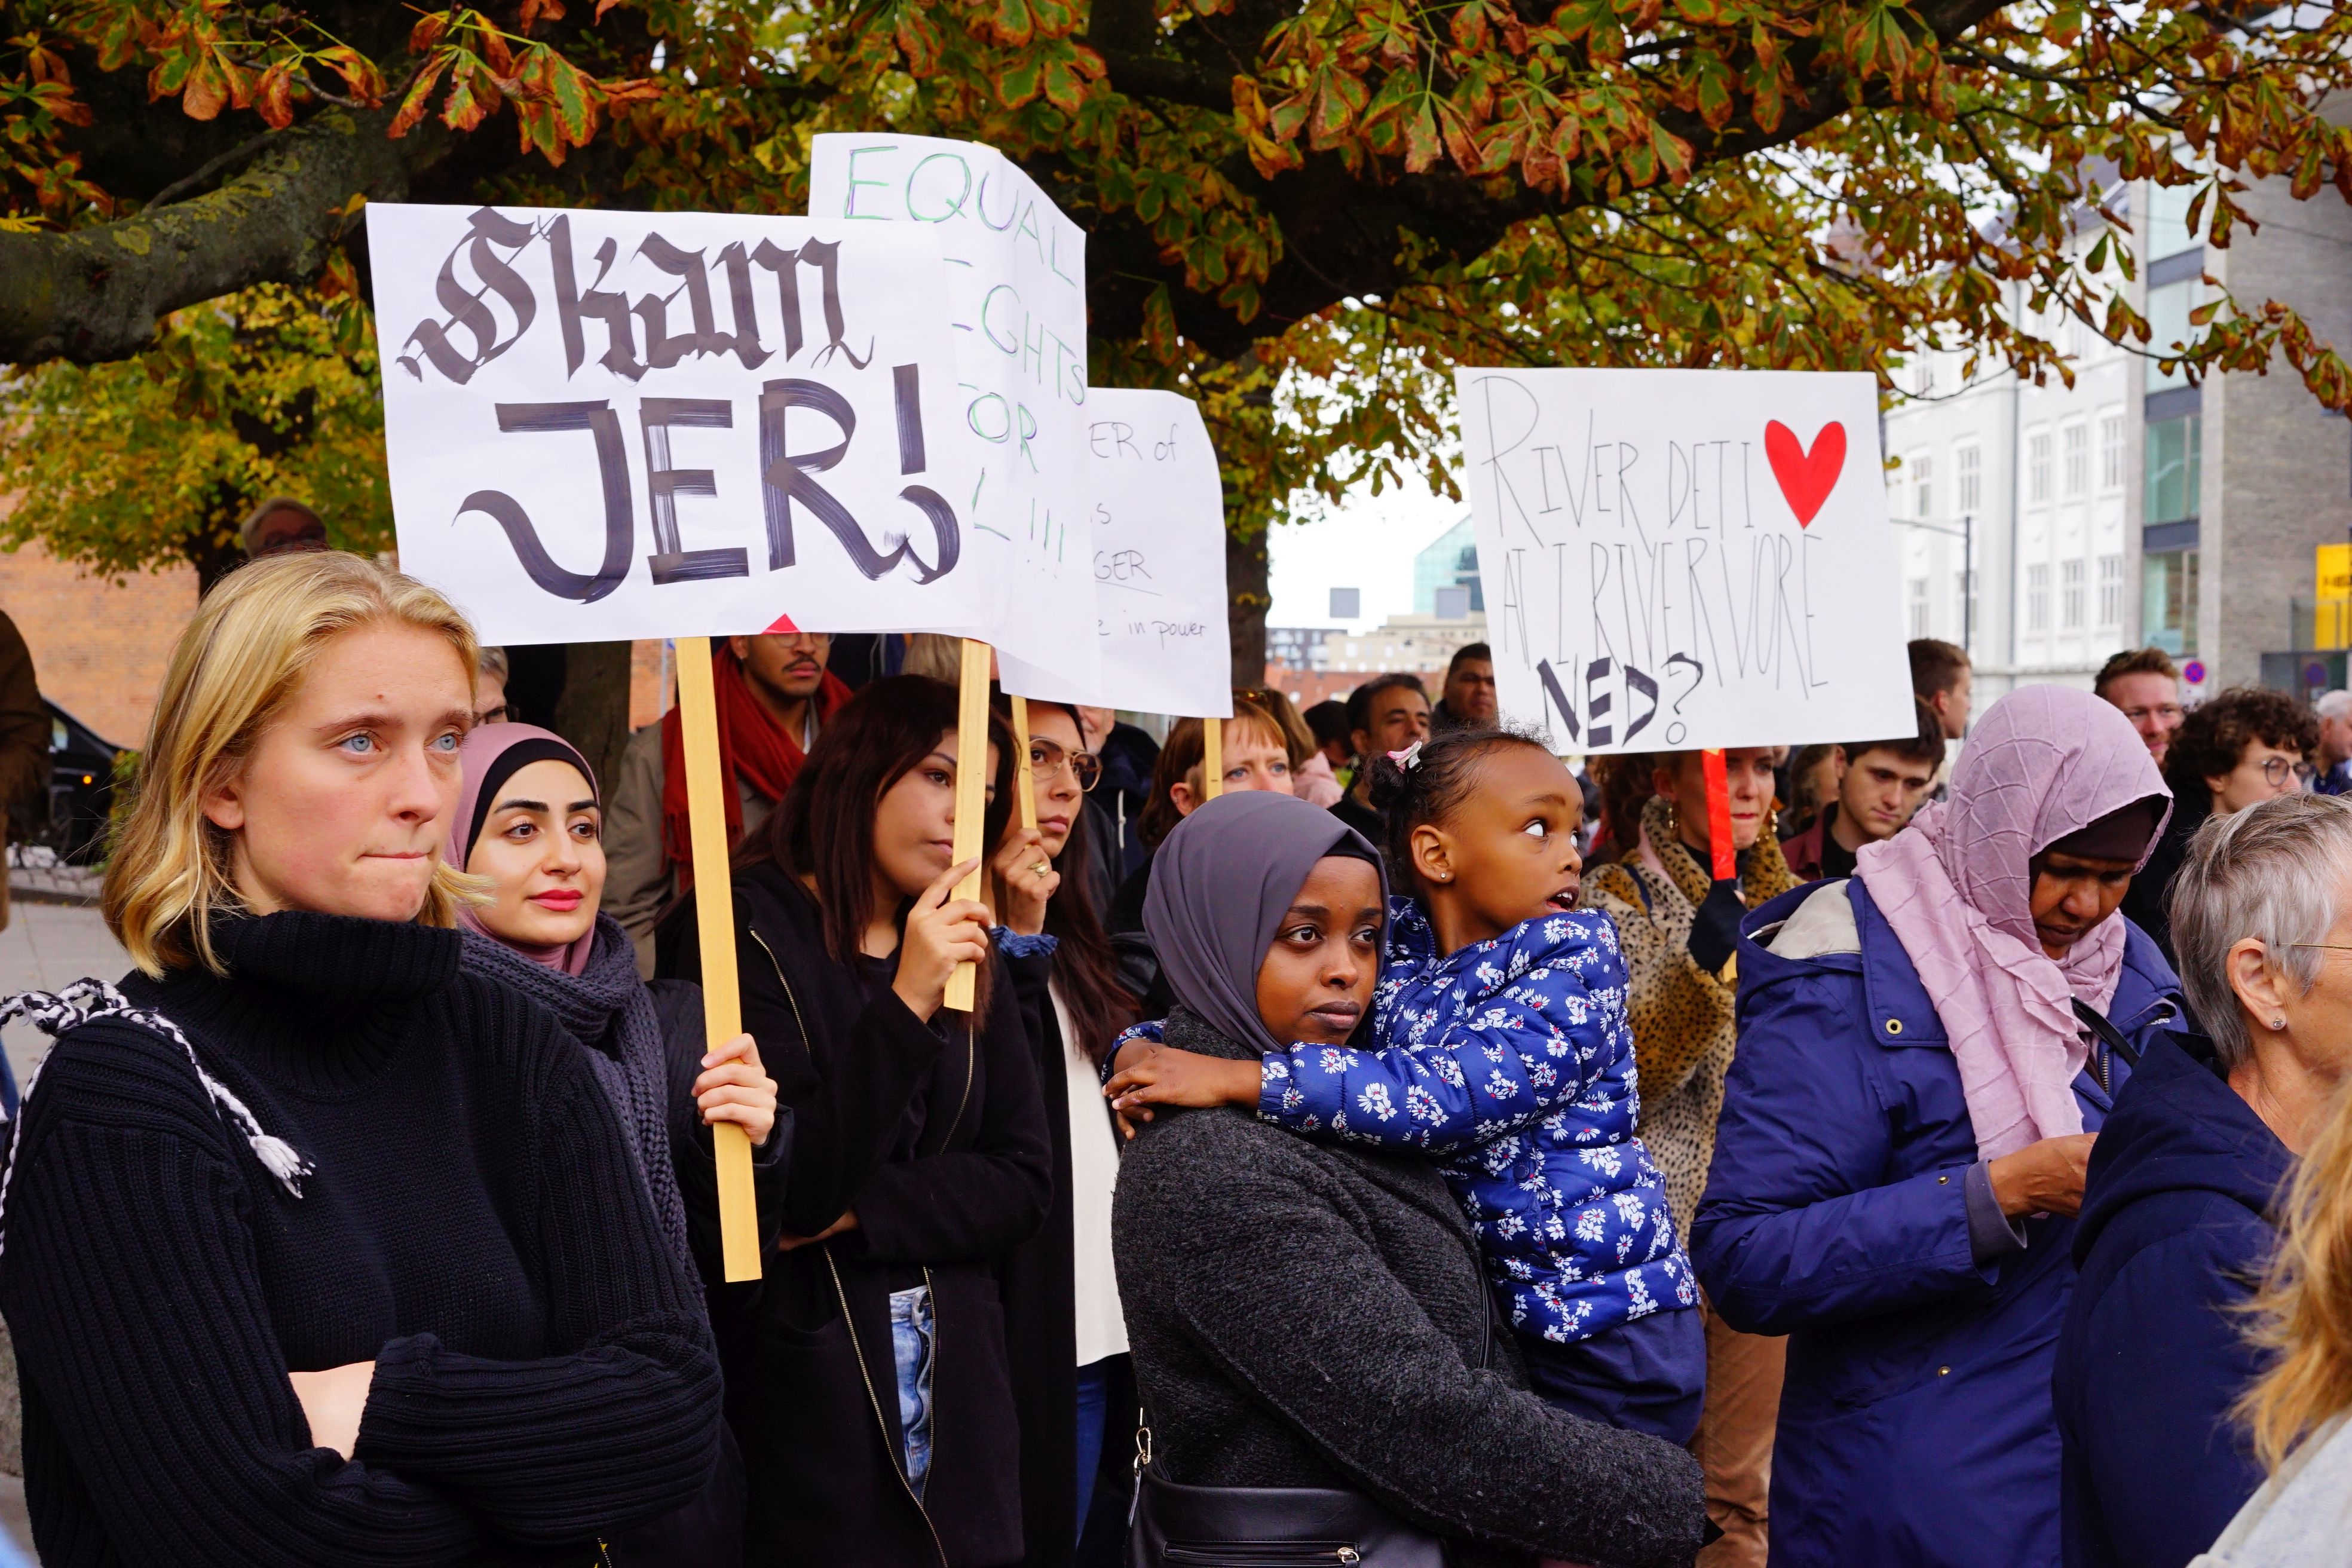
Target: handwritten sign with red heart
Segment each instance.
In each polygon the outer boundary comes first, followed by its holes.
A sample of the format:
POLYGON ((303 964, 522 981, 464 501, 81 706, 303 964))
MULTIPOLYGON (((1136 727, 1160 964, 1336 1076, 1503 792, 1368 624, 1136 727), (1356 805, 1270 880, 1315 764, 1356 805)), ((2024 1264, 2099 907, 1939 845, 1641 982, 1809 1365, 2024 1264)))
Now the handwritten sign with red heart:
POLYGON ((1801 527, 1808 527, 1835 487, 1846 455, 1846 435, 1843 423, 1832 421, 1822 426, 1808 452, 1790 427, 1776 420, 1766 424, 1764 449, 1781 491, 1801 527))

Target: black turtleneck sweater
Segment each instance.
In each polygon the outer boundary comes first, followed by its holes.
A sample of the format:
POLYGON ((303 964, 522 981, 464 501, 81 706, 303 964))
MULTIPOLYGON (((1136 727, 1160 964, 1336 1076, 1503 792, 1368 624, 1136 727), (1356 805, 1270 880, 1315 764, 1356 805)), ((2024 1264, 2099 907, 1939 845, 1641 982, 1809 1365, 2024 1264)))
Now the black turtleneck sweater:
POLYGON ((59 1038, 28 1101, 6 1204, 0 1296, 24 1376, 26 1482, 37 1547, 48 1568, 134 1563, 393 1565, 512 1561, 587 1563, 599 1535, 678 1507, 698 1492, 716 1458, 720 1413, 719 1373, 695 1289, 656 1226, 616 1121, 584 1058, 548 1015, 512 992, 461 971, 455 931, 284 912, 218 930, 229 979, 196 969, 124 983, 125 994, 178 1022, 212 1073, 315 1167, 292 1197, 215 1112, 179 1046, 124 1020, 100 1020, 59 1038), (315 1447, 287 1373, 373 1360, 377 1370, 350 1460, 315 1447))

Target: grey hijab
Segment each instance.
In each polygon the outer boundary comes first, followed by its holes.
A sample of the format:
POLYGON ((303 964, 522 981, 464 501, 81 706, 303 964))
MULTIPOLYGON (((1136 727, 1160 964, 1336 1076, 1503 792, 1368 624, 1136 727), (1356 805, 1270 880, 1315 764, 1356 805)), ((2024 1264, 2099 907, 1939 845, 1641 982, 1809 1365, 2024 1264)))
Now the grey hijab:
POLYGON ((1182 820, 1156 851, 1143 911, 1144 926, 1176 998, 1232 1040, 1262 1052, 1287 1048, 1265 1029, 1255 1001, 1256 974, 1282 918, 1317 860, 1334 854, 1366 859, 1381 873, 1383 902, 1388 889, 1379 857, 1366 838, 1328 812, 1297 797, 1256 791, 1223 794, 1182 820))

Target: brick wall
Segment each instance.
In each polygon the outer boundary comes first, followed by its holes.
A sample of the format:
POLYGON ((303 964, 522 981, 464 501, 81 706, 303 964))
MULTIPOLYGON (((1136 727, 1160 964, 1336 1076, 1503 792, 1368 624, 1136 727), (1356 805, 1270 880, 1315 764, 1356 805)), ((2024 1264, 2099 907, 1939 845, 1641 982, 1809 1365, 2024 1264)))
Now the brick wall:
POLYGON ((42 692, 111 742, 134 749, 142 743, 173 644, 196 605, 196 578, 187 564, 115 581, 92 576, 33 545, 16 552, 0 552, 0 610, 12 617, 30 649, 42 692))

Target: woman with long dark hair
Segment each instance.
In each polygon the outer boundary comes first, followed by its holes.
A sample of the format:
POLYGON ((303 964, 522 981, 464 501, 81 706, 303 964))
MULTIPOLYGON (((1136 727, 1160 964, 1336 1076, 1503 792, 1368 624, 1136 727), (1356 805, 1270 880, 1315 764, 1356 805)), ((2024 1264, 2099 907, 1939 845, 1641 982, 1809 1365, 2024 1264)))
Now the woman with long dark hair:
MULTIPOLYGON (((730 1412, 743 1447, 751 1498, 746 1562, 995 1568, 1023 1556, 1018 1435, 996 1264, 1039 1228, 1051 1197, 1050 1148, 1029 1040, 1012 986, 993 968, 985 906, 951 894, 974 864, 950 865, 959 752, 955 689, 920 676, 876 680, 835 715, 732 885, 744 1021, 795 1121, 779 1243, 758 1286, 731 1294, 720 1329, 729 1352, 730 1412), (944 1008, 949 976, 966 961, 982 964, 973 1012, 944 1008)), ((994 725, 985 765, 993 783, 983 843, 997 842, 1012 802, 1011 742, 994 725)), ((664 972, 696 977, 691 901, 665 931, 664 972)))
MULTIPOLYGON (((1054 1200, 1044 1229, 1006 1260, 1004 1291, 1015 1388, 1020 1403, 1027 1563, 1035 1568, 1068 1563, 1086 1529, 1112 1410, 1131 1408, 1131 1376, 1110 1244, 1110 1209, 1118 1163, 1116 1126, 1099 1090, 1097 1068, 1118 1034, 1139 1017, 1138 1004, 1118 981, 1115 958, 1091 900, 1086 795, 1100 776, 1073 708, 1034 700, 1027 705, 1036 829, 1008 828, 999 843, 992 898, 1001 926, 1000 944, 1029 1027, 1053 1149, 1054 1200)), ((1105 1498, 1102 1511, 1123 1520, 1123 1508, 1105 1498)))

